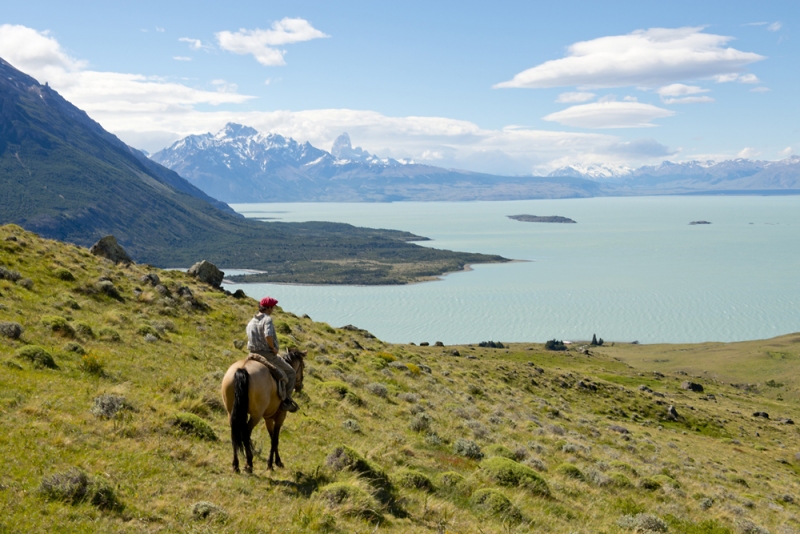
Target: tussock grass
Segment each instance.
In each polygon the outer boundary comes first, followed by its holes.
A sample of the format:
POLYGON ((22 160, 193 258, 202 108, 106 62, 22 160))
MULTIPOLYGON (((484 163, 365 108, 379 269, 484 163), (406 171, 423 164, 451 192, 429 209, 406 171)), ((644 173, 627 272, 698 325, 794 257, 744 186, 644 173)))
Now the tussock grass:
POLYGON ((747 343, 655 346, 605 342, 588 356, 576 350, 546 351, 542 344, 503 343, 504 347, 390 345, 358 329, 336 328, 276 309, 282 343, 310 351, 300 411, 287 417, 281 437, 282 470, 265 471, 269 442, 263 424, 254 430, 255 472, 249 476, 232 474, 229 430, 219 391, 222 374, 233 361, 244 357, 243 330, 257 303, 200 285, 180 271, 161 271, 145 266, 117 266, 92 256, 84 249, 41 239, 14 226, 0 227, 0 348, 0 458, 0 496, 0 531, 136 532, 141 531, 250 532, 269 530, 286 532, 476 532, 633 532, 666 524, 671 532, 711 534, 799 530, 800 429, 784 420, 799 420, 800 334, 747 343), (702 384, 703 393, 681 390, 684 380, 702 384), (83 360, 87 355, 101 364, 93 373, 83 360), (118 299, 99 288, 108 281, 118 293, 118 299), (75 334, 64 336, 61 324, 71 327, 75 334), (63 267, 75 280, 55 274, 63 267), (48 498, 42 485, 56 489, 48 498), (672 405, 680 417, 667 416, 672 405), (29 289, 17 282, 31 279, 29 289))

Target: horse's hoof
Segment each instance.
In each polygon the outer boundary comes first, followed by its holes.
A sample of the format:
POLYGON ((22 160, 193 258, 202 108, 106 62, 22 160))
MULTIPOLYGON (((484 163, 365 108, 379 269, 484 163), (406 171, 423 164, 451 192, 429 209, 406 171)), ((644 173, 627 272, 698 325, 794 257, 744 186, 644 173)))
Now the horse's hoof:
POLYGON ((278 468, 284 468, 284 464, 282 462, 278 461, 277 460, 276 464, 278 468))
POLYGON ((245 472, 248 474, 252 474, 253 470, 253 468, 252 466, 249 466, 245 467, 245 472))

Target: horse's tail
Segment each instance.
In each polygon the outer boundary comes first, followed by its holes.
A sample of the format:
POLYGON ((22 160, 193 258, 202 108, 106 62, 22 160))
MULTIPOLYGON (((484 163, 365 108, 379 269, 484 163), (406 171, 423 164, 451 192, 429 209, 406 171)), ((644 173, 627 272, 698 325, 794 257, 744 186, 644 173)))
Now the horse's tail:
POLYGON ((249 380, 249 374, 244 368, 240 368, 235 373, 233 382, 234 392, 234 401, 230 419, 232 444, 235 449, 243 452, 250 439, 250 433, 248 432, 249 380))

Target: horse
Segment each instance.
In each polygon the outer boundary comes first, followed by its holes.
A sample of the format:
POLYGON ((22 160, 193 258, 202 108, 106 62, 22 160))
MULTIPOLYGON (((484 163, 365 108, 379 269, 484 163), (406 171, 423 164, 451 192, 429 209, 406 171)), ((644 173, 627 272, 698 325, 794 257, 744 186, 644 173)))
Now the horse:
MULTIPOLYGON (((230 366, 223 378, 221 389, 224 404, 228 412, 233 450, 233 471, 239 472, 238 452, 243 451, 246 456, 245 472, 252 473, 253 459, 251 432, 263 418, 271 442, 268 469, 273 471, 273 459, 279 468, 284 467, 278 451, 280 429, 288 413, 280 408, 281 404, 276 383, 269 369, 257 361, 245 359, 238 361, 230 366)), ((280 356, 296 371, 295 392, 303 391, 304 359, 307 353, 291 348, 287 355, 280 356)))

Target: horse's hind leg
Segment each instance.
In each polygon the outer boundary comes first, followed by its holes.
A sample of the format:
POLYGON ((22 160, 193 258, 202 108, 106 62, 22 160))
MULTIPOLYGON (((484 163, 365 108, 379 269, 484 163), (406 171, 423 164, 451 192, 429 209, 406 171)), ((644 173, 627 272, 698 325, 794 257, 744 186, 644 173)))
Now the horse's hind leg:
POLYGON ((259 421, 251 416, 250 420, 248 424, 247 433, 246 439, 244 444, 245 446, 246 463, 245 470, 248 474, 253 472, 253 451, 251 438, 253 429, 259 421))
POLYGON ((239 473, 240 471, 238 455, 237 447, 233 444, 233 460, 232 465, 234 472, 239 473))

